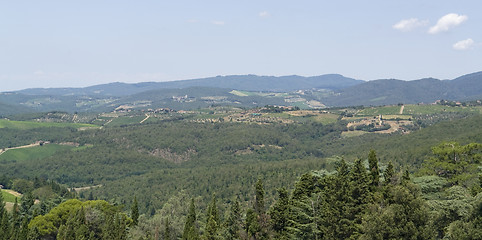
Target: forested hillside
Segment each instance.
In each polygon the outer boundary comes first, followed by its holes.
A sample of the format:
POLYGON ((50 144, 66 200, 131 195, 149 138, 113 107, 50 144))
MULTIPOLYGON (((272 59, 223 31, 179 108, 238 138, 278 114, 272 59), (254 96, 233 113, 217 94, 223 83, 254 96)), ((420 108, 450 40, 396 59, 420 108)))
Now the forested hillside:
POLYGON ((0 120, 0 185, 24 195, 16 206, 14 195, 5 195, 7 213, 3 213, 3 229, 16 239, 31 235, 31 239, 194 239, 198 237, 210 239, 378 239, 416 236, 420 239, 440 238, 460 234, 456 229, 461 228, 475 237, 480 223, 476 215, 480 198, 480 164, 482 135, 480 103, 476 101, 460 103, 444 101, 436 105, 399 105, 365 108, 361 107, 320 110, 304 110, 274 106, 250 109, 215 107, 182 113, 166 110, 159 112, 132 111, 97 114, 71 114, 63 112, 31 113, 0 120), (37 205, 31 205, 32 199, 38 199, 37 205))
MULTIPOLYGON (((423 168, 418 172, 416 177, 403 168, 396 170, 390 161, 386 167, 381 168, 375 151, 371 150, 366 161, 359 158, 348 164, 344 159, 336 161, 335 171, 310 171, 302 175, 295 183, 291 182, 288 190, 284 187, 278 188, 275 201, 268 201, 266 193, 275 190, 266 186, 261 177, 251 184, 251 190, 245 194, 235 193, 227 197, 229 202, 219 201, 217 191, 212 191, 210 199, 202 200, 180 190, 167 201, 160 210, 152 212, 153 216, 139 214, 137 197, 133 198, 128 216, 117 207, 104 201, 89 201, 69 200, 48 206, 42 199, 43 208, 33 203, 39 192, 28 192, 18 205, 16 201, 9 213, 4 207, 3 198, 0 194, 0 236, 4 239, 214 239, 401 239, 409 238, 422 239, 477 239, 481 238, 482 183, 478 177, 482 145, 475 143, 463 145, 451 141, 432 148, 433 157, 427 159, 423 168)), ((37 179, 31 186, 42 186, 42 182, 37 179)), ((56 185, 51 182, 44 185, 51 188, 56 185)), ((63 197, 76 196, 67 194, 64 189, 63 197)), ((18 180, 13 187, 19 187, 18 180)))

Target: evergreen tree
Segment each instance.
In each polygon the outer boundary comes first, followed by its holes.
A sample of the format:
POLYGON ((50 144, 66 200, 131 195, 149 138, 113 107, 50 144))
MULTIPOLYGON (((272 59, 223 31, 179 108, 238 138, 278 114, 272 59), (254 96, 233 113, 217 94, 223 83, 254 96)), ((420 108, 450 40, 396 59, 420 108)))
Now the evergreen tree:
POLYGON ((29 230, 28 225, 29 222, 27 218, 24 218, 22 222, 21 229, 19 233, 19 238, 17 239, 27 239, 28 237, 29 230))
POLYGON ((167 217, 164 222, 165 223, 164 226, 164 230, 163 234, 164 240, 170 240, 171 238, 171 233, 170 226, 169 217, 167 217))
POLYGON ((217 208, 216 203, 216 196, 217 195, 213 194, 212 200, 209 206, 208 207, 207 215, 206 230, 205 239, 213 240, 218 238, 218 228, 220 224, 219 221, 219 217, 217 208))
POLYGON ((138 225, 139 213, 138 203, 136 197, 134 197, 134 201, 132 206, 131 209, 131 217, 133 221, 132 225, 136 226, 138 225))
POLYGON ((377 187, 379 184, 379 173, 380 175, 378 164, 378 160, 376 154, 376 153, 373 149, 369 151, 368 159, 371 179, 371 184, 373 187, 377 187))
POLYGON ((324 186, 322 193, 320 191, 321 210, 319 211, 320 217, 320 223, 321 233, 324 239, 348 239, 357 230, 355 226, 354 219, 355 219, 352 195, 352 185, 349 178, 350 171, 346 162, 342 159, 338 166, 336 175, 324 177, 322 185, 324 186))
POLYGON ((252 208, 248 208, 246 214, 246 221, 245 225, 246 229, 245 230, 248 235, 248 237, 249 239, 254 238, 256 239, 256 235, 259 231, 260 233, 260 228, 258 220, 258 215, 252 208))
POLYGON ((0 225, 0 240, 6 240, 10 239, 11 232, 10 231, 10 226, 11 224, 9 220, 9 215, 6 210, 4 210, 2 215, 0 225))
POLYGON ((402 184, 405 184, 411 180, 410 178, 410 174, 408 170, 405 170, 402 177, 402 184))
POLYGON ((15 198, 15 202, 12 211, 12 217, 10 221, 10 226, 11 224, 10 230, 10 234, 11 238, 15 239, 18 234, 18 232, 20 225, 20 219, 18 202, 17 198, 15 198))
POLYGON ((384 185, 392 184, 392 180, 393 180, 395 174, 393 165, 391 161, 388 164, 388 165, 384 172, 384 185))
POLYGON ((1 222, 4 210, 5 211, 6 211, 5 206, 5 204, 2 191, 1 190, 0 188, 0 222, 1 222))
POLYGON ((241 215, 239 202, 240 201, 236 200, 231 204, 230 212, 225 224, 226 224, 225 228, 226 232, 225 235, 225 239, 230 240, 240 239, 240 235, 241 215))
POLYGON ((288 224, 286 228, 287 232, 280 235, 278 235, 277 239, 320 239, 321 235, 320 228, 321 230, 319 216, 320 218, 319 196, 317 195, 311 196, 313 197, 303 196, 298 199, 294 199, 291 204, 290 208, 288 224))
POLYGON ((368 178, 366 170, 361 160, 357 159, 352 169, 350 176, 350 180, 352 184, 352 199, 357 207, 362 208, 364 207, 364 205, 371 201, 371 195, 369 187, 370 182, 368 178))
POLYGON ((110 213, 108 214, 106 214, 102 230, 102 239, 105 240, 114 240, 116 239, 116 235, 115 231, 116 231, 115 225, 114 214, 110 213))
POLYGON ((199 235, 198 230, 196 224, 196 213, 195 209, 194 198, 191 199, 191 204, 190 206, 188 215, 186 220, 182 237, 183 240, 195 240, 199 239, 199 235))
POLYGON ((270 212, 271 222, 272 229, 273 229, 277 236, 277 238, 281 238, 285 237, 289 219, 289 194, 285 188, 279 188, 278 191, 278 199, 270 212))
POLYGON ((21 199, 20 210, 20 215, 23 217, 27 217, 30 221, 32 216, 32 215, 30 210, 33 205, 35 200, 31 192, 26 193, 21 199))
MULTIPOLYGON (((35 225, 33 228, 29 230, 28 236, 27 239, 30 240, 39 240, 40 238, 40 234, 38 229, 35 225)), ((92 237, 91 239, 93 239, 92 237)))
POLYGON ((257 214, 260 215, 265 213, 264 196, 265 192, 264 191, 263 184, 261 180, 262 179, 258 179, 255 186, 255 209, 254 209, 257 214))

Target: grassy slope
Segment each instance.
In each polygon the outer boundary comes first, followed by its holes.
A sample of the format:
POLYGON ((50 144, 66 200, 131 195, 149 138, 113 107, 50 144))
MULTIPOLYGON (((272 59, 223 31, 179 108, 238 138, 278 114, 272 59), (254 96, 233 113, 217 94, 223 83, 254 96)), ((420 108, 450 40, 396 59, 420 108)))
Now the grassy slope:
POLYGON ((3 196, 4 202, 11 202, 11 203, 15 202, 15 198, 16 198, 15 196, 9 193, 4 190, 1 190, 1 192, 3 196))
POLYGON ((0 162, 5 161, 9 161, 13 160, 18 161, 27 161, 40 159, 51 156, 56 153, 56 152, 74 148, 71 146, 67 146, 55 144, 47 144, 47 145, 28 148, 14 149, 8 151, 0 155, 0 162))

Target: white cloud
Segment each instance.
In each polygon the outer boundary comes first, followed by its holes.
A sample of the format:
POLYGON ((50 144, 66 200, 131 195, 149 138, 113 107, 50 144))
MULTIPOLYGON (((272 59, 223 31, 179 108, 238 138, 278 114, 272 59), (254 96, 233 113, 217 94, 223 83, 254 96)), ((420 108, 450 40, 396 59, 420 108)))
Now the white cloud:
POLYGON ((219 25, 220 26, 225 25, 225 22, 223 21, 212 21, 211 23, 215 25, 219 25))
POLYGON ((270 13, 266 11, 263 11, 259 13, 258 16, 263 18, 271 16, 270 15, 270 13))
POLYGON ((39 75, 44 75, 44 72, 42 70, 38 70, 34 72, 34 75, 41 76, 39 75))
POLYGON ((431 27, 428 32, 431 34, 436 34, 442 32, 448 31, 452 28, 457 26, 466 21, 469 18, 465 15, 460 15, 453 13, 451 13, 444 16, 439 19, 436 25, 431 27))
POLYGON ((409 18, 411 19, 406 19, 402 20, 394 25, 392 27, 397 30, 404 31, 402 32, 407 32, 419 27, 422 27, 428 25, 428 21, 426 20, 420 20, 416 18, 409 18))
POLYGON ((470 37, 469 39, 463 40, 460 41, 452 45, 455 50, 467 50, 473 47, 474 46, 474 42, 470 37))

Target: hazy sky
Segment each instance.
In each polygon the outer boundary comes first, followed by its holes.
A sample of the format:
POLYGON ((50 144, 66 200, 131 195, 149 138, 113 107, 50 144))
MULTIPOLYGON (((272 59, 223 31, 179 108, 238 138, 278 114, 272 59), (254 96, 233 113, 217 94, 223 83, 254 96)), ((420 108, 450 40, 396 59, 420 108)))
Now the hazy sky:
POLYGON ((331 1, 317 0, 308 1, 258 0, 219 1, 203 0, 152 1, 148 0, 128 1, 116 0, 48 1, 0 0, 0 92, 33 87, 77 87, 117 81, 126 82, 163 81, 233 74, 284 75, 299 75, 308 76, 334 73, 365 80, 392 78, 411 80, 426 77, 449 79, 465 74, 482 70, 482 0, 380 0, 376 1, 346 0, 331 1))

